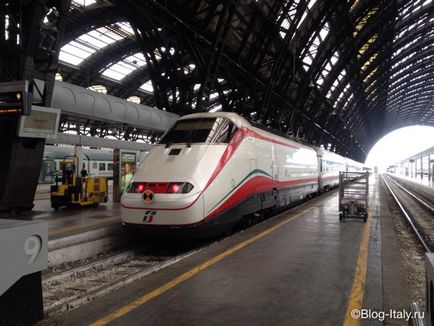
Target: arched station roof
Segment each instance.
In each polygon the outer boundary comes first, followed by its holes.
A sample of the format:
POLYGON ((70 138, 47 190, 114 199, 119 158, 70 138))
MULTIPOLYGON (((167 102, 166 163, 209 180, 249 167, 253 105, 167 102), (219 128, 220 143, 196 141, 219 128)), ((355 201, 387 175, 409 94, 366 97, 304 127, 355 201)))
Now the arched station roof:
POLYGON ((434 4, 429 0, 376 0, 235 0, 229 1, 191 0, 72 0, 59 56, 60 62, 59 72, 64 81, 87 87, 102 84, 109 94, 123 98, 138 97, 142 103, 181 115, 196 112, 224 110, 236 112, 292 136, 317 145, 323 145, 341 154, 363 161, 371 148, 382 136, 397 128, 417 124, 434 126, 434 59, 434 4))

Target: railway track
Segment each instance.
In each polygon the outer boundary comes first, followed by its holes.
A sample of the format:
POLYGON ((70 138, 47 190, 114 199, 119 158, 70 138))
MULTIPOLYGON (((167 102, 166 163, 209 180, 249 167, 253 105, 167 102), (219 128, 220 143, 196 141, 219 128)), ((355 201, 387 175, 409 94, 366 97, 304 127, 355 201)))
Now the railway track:
POLYGON ((132 249, 117 253, 110 254, 106 257, 80 264, 76 267, 65 269, 52 269, 43 274, 42 282, 44 301, 44 312, 46 319, 66 311, 74 309, 97 298, 116 290, 126 285, 188 257, 202 250, 213 243, 202 243, 177 243, 162 245, 161 243, 141 244, 132 249))
POLYGON ((429 195, 419 189, 410 183, 406 184, 400 180, 399 181, 386 175, 387 176, 381 176, 384 182, 416 236, 421 244, 427 252, 434 252, 434 203, 429 195))

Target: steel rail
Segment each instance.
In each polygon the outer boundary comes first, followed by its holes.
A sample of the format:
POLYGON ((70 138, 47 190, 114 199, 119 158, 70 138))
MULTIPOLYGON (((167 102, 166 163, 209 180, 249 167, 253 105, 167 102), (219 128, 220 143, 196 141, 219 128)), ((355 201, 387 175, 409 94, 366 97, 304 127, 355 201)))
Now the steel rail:
POLYGON ((427 209, 433 213, 434 215, 434 208, 430 206, 430 205, 420 198, 408 190, 398 183, 392 178, 389 176, 387 177, 396 185, 419 202, 420 203, 427 209))
POLYGON ((389 191, 403 214, 407 220, 407 221, 413 230, 413 231, 427 252, 431 253, 432 252, 420 233, 417 229, 411 218, 409 213, 406 210, 399 200, 396 195, 391 188, 385 177, 383 175, 381 176, 389 191))
POLYGON ((52 275, 47 276, 43 276, 42 279, 43 284, 46 284, 54 282, 58 282, 64 279, 71 277, 75 274, 86 272, 92 269, 107 265, 111 262, 113 263, 117 263, 123 260, 136 255, 136 251, 138 247, 134 248, 136 249, 129 250, 125 252, 120 253, 90 262, 84 265, 63 271, 58 274, 57 273, 52 275))

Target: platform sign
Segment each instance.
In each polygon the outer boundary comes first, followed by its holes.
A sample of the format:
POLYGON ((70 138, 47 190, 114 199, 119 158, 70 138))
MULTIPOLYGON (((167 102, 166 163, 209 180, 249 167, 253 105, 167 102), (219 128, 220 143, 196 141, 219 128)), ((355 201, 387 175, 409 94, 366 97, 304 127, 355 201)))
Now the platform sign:
POLYGON ((120 187, 121 192, 122 192, 126 189, 130 182, 135 172, 136 168, 136 154, 135 152, 131 152, 121 151, 120 156, 120 174, 121 178, 120 187))
POLYGON ((14 81, 10 82, 4 82, 0 83, 0 117, 6 115, 29 115, 31 112, 31 103, 32 101, 29 95, 28 88, 28 81, 14 81))
POLYGON ((2 266, 0 269, 0 296, 6 291, 18 280, 25 275, 44 270, 47 266, 48 262, 48 251, 47 247, 48 241, 48 226, 47 222, 40 222, 0 219, 0 259, 2 266))
POLYGON ((37 106, 32 106, 32 111, 30 115, 21 117, 17 133, 19 137, 42 138, 53 138, 57 137, 58 128, 59 128, 61 110, 52 108, 37 106))

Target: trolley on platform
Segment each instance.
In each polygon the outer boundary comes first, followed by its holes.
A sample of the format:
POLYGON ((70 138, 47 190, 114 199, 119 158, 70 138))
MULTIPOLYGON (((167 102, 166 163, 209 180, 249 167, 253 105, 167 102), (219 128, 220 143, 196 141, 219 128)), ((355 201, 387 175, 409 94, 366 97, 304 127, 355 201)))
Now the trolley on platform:
POLYGON ((347 218, 361 218, 366 222, 368 215, 369 181, 369 171, 364 172, 339 172, 339 219, 342 223, 347 218))

